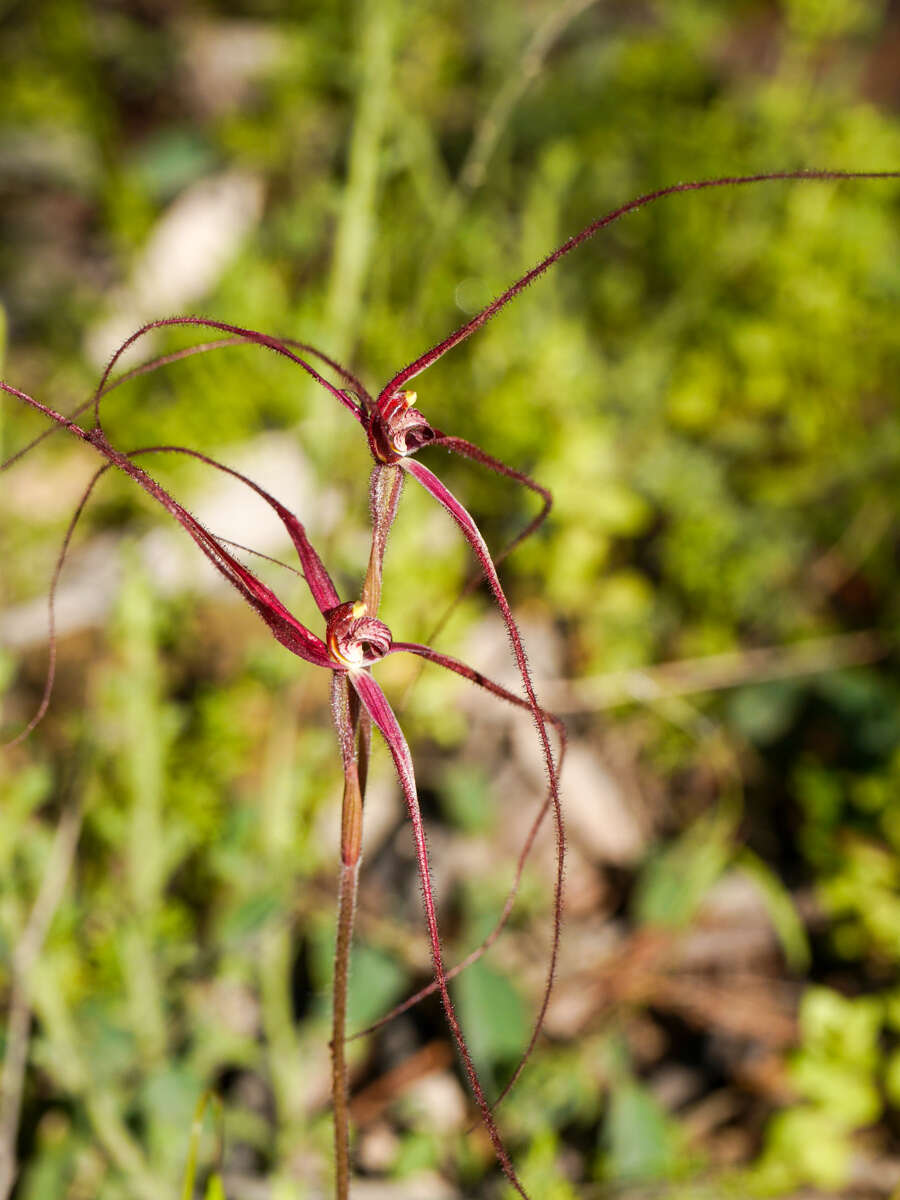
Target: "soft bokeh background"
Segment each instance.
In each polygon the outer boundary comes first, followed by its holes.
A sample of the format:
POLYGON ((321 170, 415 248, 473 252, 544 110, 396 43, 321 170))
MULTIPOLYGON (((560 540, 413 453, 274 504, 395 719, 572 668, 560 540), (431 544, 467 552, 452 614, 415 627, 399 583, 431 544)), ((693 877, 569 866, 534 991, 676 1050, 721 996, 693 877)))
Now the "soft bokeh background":
MULTIPOLYGON (((571 257, 416 383, 428 417, 549 485, 557 501, 550 523, 503 567, 546 701, 567 717, 573 749, 564 780, 570 842, 564 952, 546 1034, 500 1121, 532 1196, 893 1196, 900 1186, 900 700, 897 567, 900 190, 890 183, 779 184, 670 199, 620 223, 571 257)), ((147 318, 192 311, 311 341, 354 366, 372 388, 467 317, 568 234, 631 196, 683 178, 806 166, 888 170, 900 166, 900 5, 879 0, 698 0, 289 3, 285 0, 5 0, 1 5, 0 286, 7 333, 3 376, 65 411, 87 397, 115 343, 147 318)), ((340 777, 323 675, 291 659, 196 560, 194 546, 124 481, 106 478, 85 516, 60 585, 59 681, 44 725, 0 760, 0 994, 9 1013, 0 1144, 18 1146, 17 1200, 152 1200, 179 1195, 194 1103, 210 1087, 223 1102, 227 1200, 297 1200, 330 1194, 327 1021, 340 777)), ((355 424, 291 365, 244 347, 202 355, 125 386, 106 401, 107 432, 121 448, 168 441, 202 449, 248 471, 305 519, 344 596, 354 597, 365 565, 367 450, 355 424)), ((450 960, 477 944, 498 913, 543 782, 528 725, 453 681, 394 662, 379 671, 414 745, 450 960)), ((457 1073, 439 1007, 431 1001, 355 1047, 354 1089, 360 1200, 507 1195, 457 1073)), ((35 710, 46 669, 46 592, 64 528, 96 461, 58 434, 4 476, 1 487, 4 727, 14 731, 35 710)), ((352 998, 355 1024, 372 1020, 430 974, 410 837, 386 753, 377 752, 370 804, 352 998)), ((525 1042, 546 969, 552 889, 550 832, 530 864, 511 928, 456 988, 464 1025, 486 1081, 501 1084, 525 1042)), ((426 636, 467 577, 468 554, 445 516, 409 488, 388 557, 383 615, 400 640, 426 636)), ((267 513, 199 467, 156 462, 158 473, 218 533, 272 554, 289 553, 267 513)), ((499 547, 534 511, 528 496, 461 463, 426 453, 499 547)), ((487 599, 475 594, 459 606, 436 644, 509 679, 507 642, 487 599)), ((43 427, 5 396, 0 427, 4 456, 43 427)), ((266 575, 302 618, 316 619, 297 579, 270 567, 266 575)), ((146 356, 190 343, 184 333, 146 341, 146 356)), ((200 1148, 199 1188, 215 1156, 212 1132, 200 1148)))

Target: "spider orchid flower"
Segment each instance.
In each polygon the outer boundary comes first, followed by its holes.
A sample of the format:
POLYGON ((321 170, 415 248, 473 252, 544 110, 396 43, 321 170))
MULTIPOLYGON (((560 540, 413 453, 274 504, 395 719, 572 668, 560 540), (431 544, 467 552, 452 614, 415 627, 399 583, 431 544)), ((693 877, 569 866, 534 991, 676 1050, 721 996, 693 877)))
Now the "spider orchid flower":
MULTIPOLYGON (((538 728, 550 782, 550 790, 557 828, 558 858, 556 893, 557 915, 561 904, 564 843, 558 793, 558 765, 553 762, 545 722, 535 696, 519 634, 497 576, 496 563, 543 522, 550 508, 550 494, 536 483, 465 440, 437 430, 417 406, 417 396, 406 385, 450 350, 469 337, 558 261, 618 219, 653 202, 678 193, 778 181, 817 182, 900 178, 900 172, 796 170, 717 178, 673 184, 639 196, 600 217, 560 245, 474 317, 395 374, 374 398, 351 372, 315 348, 299 342, 195 316, 152 321, 134 333, 114 355, 92 399, 75 411, 75 416, 92 405, 99 430, 99 402, 106 393, 129 378, 190 355, 236 343, 254 343, 293 360, 344 406, 364 429, 375 463, 370 493, 373 517, 372 553, 363 598, 370 612, 376 611, 370 600, 379 590, 381 561, 405 475, 412 475, 451 515, 472 547, 504 617, 532 714, 538 728), (541 511, 506 549, 492 559, 470 513, 415 455, 431 446, 439 446, 462 455, 532 490, 542 501, 541 511), (111 380, 109 376, 122 354, 143 336, 162 327, 180 325, 210 328, 229 336, 167 354, 111 380), (310 356, 339 379, 341 387, 330 381, 309 361, 310 356)), ((557 919, 545 1000, 534 1036, 539 1030, 555 968, 559 923, 557 919)))
MULTIPOLYGON (((111 446, 100 426, 89 430, 1 380, 0 388, 34 408, 94 448, 106 461, 94 476, 67 530, 57 574, 76 524, 97 481, 112 466, 124 472, 179 522, 211 563, 265 621, 276 640, 297 657, 332 673, 332 708, 344 765, 345 797, 341 839, 342 877, 341 912, 347 911, 347 921, 339 921, 339 944, 342 934, 349 945, 356 876, 361 853, 362 809, 367 766, 369 724, 375 724, 388 746, 405 799, 413 833, 434 970, 434 989, 440 992, 446 1016, 471 1089, 503 1172, 518 1193, 526 1197, 502 1140, 472 1060, 448 988, 448 981, 474 959, 474 954, 452 971, 445 968, 434 899, 430 864, 410 749, 386 696, 371 674, 371 667, 390 655, 405 651, 448 669, 517 707, 530 710, 529 703, 458 660, 418 643, 395 643, 387 626, 370 611, 367 600, 341 601, 332 580, 299 519, 268 492, 246 476, 196 451, 174 446, 154 446, 123 453, 111 446), (274 510, 295 545, 304 579, 324 621, 324 637, 320 637, 295 618, 273 591, 231 553, 222 539, 211 533, 134 460, 140 456, 163 453, 184 453, 234 477, 253 490, 274 510)), ((335 1019, 334 1059, 336 1108, 343 1104, 346 1122, 346 1077, 343 1057, 345 1004, 335 1019)), ((518 867, 516 886, 527 854, 550 802, 548 797, 535 820, 518 867)), ((510 913, 514 887, 502 917, 486 944, 494 939, 510 913)), ((560 722, 542 711, 541 716, 565 737, 560 722)), ((344 1154, 344 1170, 348 1172, 349 1156, 344 1154)), ((46 693, 38 718, 46 708, 46 693)))
MULTIPOLYGON (((551 750, 548 715, 538 702, 522 639, 497 573, 496 563, 539 526, 550 510, 551 494, 526 475, 507 466, 468 441, 432 430, 412 403, 416 394, 409 392, 394 406, 391 433, 379 438, 378 406, 357 376, 320 351, 296 340, 273 337, 250 329, 202 317, 188 316, 151 321, 132 334, 114 353, 92 397, 74 410, 73 418, 92 408, 94 424, 90 434, 75 424, 77 435, 111 451, 101 425, 100 408, 102 399, 125 381, 194 354, 237 344, 254 344, 294 361, 350 411, 366 431, 376 460, 369 487, 372 534, 370 559, 360 601, 373 619, 380 600, 383 557, 406 475, 411 475, 445 508, 475 552, 482 576, 486 577, 505 624, 525 694, 525 701, 537 729, 548 779, 549 799, 556 831, 556 875, 554 887, 554 919, 544 993, 527 1047, 496 1103, 500 1101, 516 1082, 540 1035, 551 994, 559 956, 564 871, 565 839, 559 788, 559 764, 551 750), (442 446, 524 486, 542 498, 542 510, 494 560, 472 515, 432 471, 412 455, 426 445, 442 446), (138 340, 157 329, 182 326, 203 327, 227 335, 223 338, 170 353, 111 378, 116 363, 138 340), (336 375, 345 386, 340 389, 329 381, 308 361, 311 356, 336 375)), ((37 438, 1 465, 9 466, 36 444, 37 438)), ((292 641, 297 635, 273 628, 274 636, 292 641)), ((57 424, 72 420, 52 413, 57 424)), ((271 615, 264 618, 272 625, 271 615)))

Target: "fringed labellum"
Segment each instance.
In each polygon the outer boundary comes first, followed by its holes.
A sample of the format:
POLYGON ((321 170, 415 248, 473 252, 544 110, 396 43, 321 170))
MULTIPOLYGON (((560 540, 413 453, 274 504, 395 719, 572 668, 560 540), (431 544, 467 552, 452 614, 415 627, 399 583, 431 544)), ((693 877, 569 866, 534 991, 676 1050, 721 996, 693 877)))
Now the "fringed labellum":
POLYGON ((369 414, 366 427, 372 453, 378 462, 389 464, 414 453, 435 439, 437 435, 421 412, 414 405, 418 395, 414 390, 395 391, 377 404, 369 414))
POLYGON ((326 643, 338 667, 348 670, 356 670, 368 667, 381 660, 390 652, 392 645, 392 634, 383 622, 368 614, 366 605, 361 601, 343 603, 323 613, 326 619, 326 643))

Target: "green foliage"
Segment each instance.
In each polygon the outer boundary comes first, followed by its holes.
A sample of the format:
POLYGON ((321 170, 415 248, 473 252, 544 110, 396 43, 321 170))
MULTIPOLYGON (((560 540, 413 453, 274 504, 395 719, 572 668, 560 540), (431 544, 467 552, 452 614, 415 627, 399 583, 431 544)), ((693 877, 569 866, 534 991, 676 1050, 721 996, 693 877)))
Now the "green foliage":
MULTIPOLYGON (((577 1200, 577 1193, 560 1168, 559 1155, 560 1147, 559 1140, 551 1130, 546 1129, 535 1138, 521 1161, 521 1177, 530 1191, 549 1200, 577 1200)), ((508 1185, 503 1194, 511 1200, 515 1193, 508 1185)))
POLYGON ((480 1069, 490 1068, 497 1061, 514 1061, 527 1039, 529 1028, 526 1011, 520 994, 508 978, 480 961, 463 974, 456 985, 457 1002, 461 1021, 469 1033, 468 1040, 473 1059, 480 1069))
POLYGON ((796 788, 805 816, 802 844, 811 862, 817 867, 821 899, 834 922, 832 936, 836 952, 852 962, 865 954, 873 954, 887 961, 895 961, 900 951, 896 930, 898 865, 897 821, 894 802, 900 777, 900 755, 894 753, 878 771, 836 773, 825 769, 822 764, 810 760, 797 770, 796 788))
MULTIPOLYGON (((599 674, 870 629, 883 654, 867 666, 785 678, 745 673, 725 696, 683 688, 606 714, 574 713, 574 738, 619 764, 651 845, 613 870, 577 838, 570 917, 573 1030, 555 1025, 499 1114, 534 1195, 567 1200, 590 1184, 704 1189, 692 1176, 710 1146, 692 1146, 654 1078, 681 1043, 609 1064, 609 1007, 627 1031, 689 1018, 665 1009, 665 988, 621 997, 605 983, 605 936, 623 953, 649 927, 668 929, 673 952, 700 927, 711 891, 735 870, 751 879, 778 940, 761 970, 773 996, 801 989, 799 1049, 789 1063, 782 1041, 759 1049, 784 1063, 796 1100, 751 1094, 714 1056, 740 1039, 690 1013, 700 1084, 737 1094, 749 1130, 766 1129, 757 1165, 719 1183, 711 1132, 711 1195, 841 1186, 863 1130, 878 1153, 900 1104, 900 1003, 893 986, 900 957, 900 852, 895 512, 900 501, 897 187, 863 184, 770 186, 669 199, 608 229, 415 383, 428 416, 541 480, 556 496, 552 521, 502 567, 519 613, 558 638, 558 661, 540 669, 591 688, 599 674), (810 947, 802 919, 814 908, 820 927, 810 947)), ((309 340, 348 360, 371 388, 463 320, 566 235, 626 198, 677 179, 807 164, 882 169, 900 162, 888 7, 874 0, 747 0, 736 6, 669 0, 642 8, 589 6, 559 32, 533 78, 525 79, 531 37, 559 4, 388 3, 162 6, 42 0, 4 7, 0 347, 4 376, 67 412, 97 383, 96 330, 122 312, 139 321, 181 308, 309 340), (263 209, 184 301, 140 288, 142 256, 172 206, 227 170, 258 183, 263 209), (494 98, 517 81, 523 85, 478 171, 467 157, 491 128, 494 98)), ((34 1019, 25 1080, 18 1200, 159 1200, 182 1191, 222 1200, 222 1175, 205 1171, 189 1114, 210 1088, 222 1096, 228 1155, 276 1198, 327 1190, 331 1149, 325 1101, 339 772, 323 689, 222 597, 179 575, 141 497, 107 476, 74 538, 56 697, 42 729, 0 759, 0 996, 13 988, 12 960, 43 882, 61 812, 79 800, 86 814, 76 860, 27 986, 34 1019), (111 548, 122 585, 95 566, 126 530, 130 546, 111 548)), ((343 593, 354 594, 364 565, 368 451, 353 424, 286 362, 248 347, 219 350, 135 379, 104 401, 108 434, 118 445, 189 444, 235 462, 266 433, 299 450, 306 477, 275 488, 310 524, 343 593)), ((496 795, 519 743, 467 714, 458 687, 427 668, 402 714, 421 774, 450 945, 476 945, 499 911, 512 870, 517 794, 496 795), (487 851, 477 880, 452 865, 462 839, 487 851)), ((34 619, 18 607, 44 597, 62 533, 94 464, 59 436, 4 477, 2 602, 21 638, 0 658, 0 681, 15 723, 34 712, 44 653, 27 651, 15 675, 12 650, 36 640, 34 619)), ((549 868, 536 856, 499 954, 455 984, 474 1055, 500 1083, 526 1043, 546 956, 549 868)), ((357 1023, 372 1021, 429 970, 407 842, 375 811, 381 841, 366 862, 350 1005, 357 1023)), ((408 489, 386 563, 384 616, 399 639, 426 636, 471 567, 451 523, 408 489)), ((475 1196, 485 1190, 491 1162, 471 1140, 459 1146, 387 1110, 397 1176, 434 1169, 475 1196)), ((499 547, 532 515, 533 502, 498 478, 441 458, 441 469, 499 547)), ((362 1087, 444 1033, 436 1004, 353 1052, 362 1087)), ((440 637, 450 653, 482 645, 483 597, 468 596, 440 637)), ((4 454, 42 430, 35 416, 4 400, 0 421, 4 454)), ((193 502, 210 484, 197 464, 157 462, 160 475, 193 502)), ((174 331, 146 344, 148 356, 192 342, 174 331)), ((267 578, 293 602, 301 588, 266 563, 267 578)), ((737 969, 730 959, 699 984, 727 984, 737 969)), ((396 662, 392 698, 412 683, 396 662)))
POLYGON ((606 1177, 629 1182, 672 1178, 677 1171, 679 1160, 677 1127, 649 1092, 634 1080, 624 1079, 612 1091, 605 1129, 606 1150, 603 1170, 606 1177))
POLYGON ((448 819, 462 830, 471 833, 488 832, 494 823, 488 780, 483 770, 477 767, 460 763, 452 765, 445 773, 442 792, 442 800, 448 819))
POLYGON ((635 916, 640 923, 678 928, 687 926, 695 915, 698 907, 709 890, 725 869, 732 852, 730 841, 730 820, 718 816, 712 819, 704 819, 666 847, 660 854, 649 859, 637 883, 635 895, 635 916))
POLYGON ((789 891, 771 868, 757 856, 745 848, 739 853, 738 860, 741 871, 753 881, 763 901, 773 928, 779 939, 786 962, 794 971, 801 972, 809 968, 811 960, 811 950, 806 930, 789 891))
POLYGON ((756 1182, 768 1190, 777 1191, 806 1183, 830 1189, 842 1186, 847 1177, 852 1149, 851 1133, 874 1122, 883 1110, 880 1085, 883 1065, 879 1042, 885 1007, 874 998, 847 1000, 826 988, 810 988, 805 994, 800 1013, 802 1045, 790 1064, 790 1078, 801 1101, 775 1117, 770 1124, 765 1152, 759 1164, 756 1182))

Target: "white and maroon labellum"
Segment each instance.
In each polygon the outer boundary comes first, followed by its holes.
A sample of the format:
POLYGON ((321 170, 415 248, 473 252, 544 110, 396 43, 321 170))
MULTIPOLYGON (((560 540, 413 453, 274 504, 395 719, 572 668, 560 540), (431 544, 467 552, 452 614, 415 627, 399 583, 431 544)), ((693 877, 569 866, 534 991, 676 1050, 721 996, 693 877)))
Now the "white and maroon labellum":
POLYGON ((368 428, 370 444, 374 455, 380 462, 389 463, 416 452, 435 438, 435 433, 422 413, 413 406, 417 397, 416 392, 407 390, 395 393, 379 404, 370 417, 368 428))
POLYGON ((367 667, 385 657, 390 651, 392 644, 392 634, 383 622, 367 614, 366 606, 360 601, 343 603, 331 609, 325 614, 327 622, 326 639, 330 653, 341 666, 350 669, 367 667))

